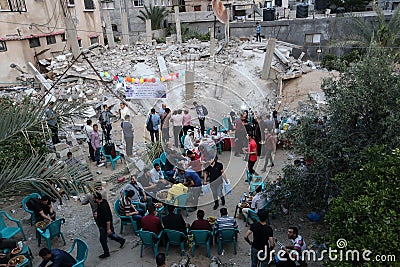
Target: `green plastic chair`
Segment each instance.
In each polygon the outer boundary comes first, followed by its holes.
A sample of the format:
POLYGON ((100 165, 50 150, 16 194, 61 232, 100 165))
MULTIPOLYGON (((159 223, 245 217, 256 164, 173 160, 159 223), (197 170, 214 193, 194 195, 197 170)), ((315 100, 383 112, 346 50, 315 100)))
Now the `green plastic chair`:
MULTIPOLYGON (((253 222, 260 222, 260 220, 257 214, 258 213, 253 210, 249 209, 248 213, 246 217, 246 226, 248 226, 249 218, 251 218, 253 222)), ((267 211, 268 216, 269 214, 269 209, 271 205, 272 201, 267 201, 264 205, 264 206, 259 209, 267 211)), ((270 224, 269 215, 268 217, 267 215, 267 220, 269 226, 270 224)))
POLYGON ((251 175, 249 171, 247 169, 246 172, 246 182, 250 185, 253 180, 256 181, 262 181, 262 179, 263 181, 262 176, 258 175, 251 175))
POLYGON ((160 159, 163 165, 165 165, 167 160, 167 157, 166 152, 163 152, 162 154, 161 152, 160 159))
POLYGON ((219 126, 219 131, 229 131, 229 118, 223 118, 221 124, 223 125, 219 126))
POLYGON ((205 245, 207 249, 207 255, 209 259, 210 257, 210 244, 212 240, 212 232, 207 230, 191 230, 190 233, 193 234, 193 240, 194 244, 191 251, 192 257, 194 256, 194 251, 196 246, 205 245))
POLYGON ((188 212, 187 201, 190 195, 189 193, 184 193, 186 194, 182 194, 174 198, 171 202, 172 202, 171 204, 175 206, 175 205, 177 206, 174 211, 175 214, 178 214, 180 210, 185 209, 187 218, 188 216, 188 212), (177 200, 177 204, 175 204, 176 202, 177 200))
POLYGON ((154 253, 155 258, 158 254, 158 247, 160 243, 163 233, 163 231, 160 232, 158 236, 154 233, 149 231, 145 231, 141 229, 141 230, 138 231, 138 234, 142 242, 141 246, 140 257, 142 257, 143 249, 145 247, 152 247, 154 252, 154 253))
POLYGON ((107 167, 107 162, 110 162, 112 166, 112 170, 115 170, 115 164, 117 160, 120 160, 122 164, 122 158, 120 154, 120 151, 116 151, 116 155, 117 154, 115 158, 111 158, 113 157, 110 155, 105 154, 104 146, 102 146, 100 151, 101 153, 105 158, 106 159, 105 163, 106 169, 107 167))
POLYGON ((264 182, 262 181, 259 181, 255 182, 251 182, 249 188, 249 194, 252 195, 252 194, 256 189, 257 187, 261 186, 261 189, 264 190, 265 188, 264 182))
POLYGON ((160 158, 157 158, 153 160, 152 165, 153 166, 155 166, 153 165, 157 163, 161 166, 159 167, 163 166, 162 161, 160 158))
POLYGON ((179 231, 178 231, 167 229, 164 230, 166 237, 167 235, 166 248, 166 254, 168 257, 168 252, 170 244, 172 245, 176 245, 180 246, 181 250, 181 255, 184 256, 185 254, 184 247, 186 238, 185 234, 179 231))
POLYGON ((71 267, 83 267, 88 255, 88 246, 86 242, 78 238, 76 239, 75 239, 72 245, 67 252, 70 254, 71 254, 75 247, 76 246, 77 247, 76 260, 76 264, 75 264, 71 267))
POLYGON ((57 219, 46 226, 44 229, 36 228, 38 233, 39 233, 38 238, 38 244, 39 248, 41 244, 41 240, 42 236, 46 241, 47 249, 51 250, 51 240, 57 237, 61 236, 62 239, 64 243, 65 246, 67 244, 66 243, 63 235, 61 231, 61 225, 65 223, 65 219, 63 218, 59 218, 61 219, 57 219))
POLYGON ((133 220, 132 216, 125 216, 120 214, 119 211, 120 199, 117 199, 114 203, 114 210, 116 215, 120 218, 121 224, 120 232, 122 235, 123 231, 123 227, 128 224, 131 223, 133 227, 135 235, 137 235, 138 229, 136 221, 133 220))
POLYGON ((36 198, 40 199, 41 198, 40 194, 36 193, 33 193, 23 198, 22 203, 22 208, 27 212, 31 214, 30 221, 31 226, 34 224, 32 223, 37 223, 37 219, 35 213, 28 208, 26 204, 31 198, 36 198))
POLYGON ((20 231, 22 235, 24 240, 26 240, 26 238, 21 224, 19 220, 12 218, 8 213, 4 211, 0 211, 0 237, 2 238, 9 239, 13 237, 19 233, 20 231), (16 223, 17 227, 8 227, 4 219, 5 216, 9 221, 16 223))
POLYGON ((237 233, 239 232, 238 229, 232 228, 222 228, 224 229, 219 229, 217 230, 218 242, 218 254, 220 255, 222 251, 222 244, 225 243, 233 243, 234 248, 234 252, 235 256, 237 254, 237 250, 236 246, 237 242, 237 233))

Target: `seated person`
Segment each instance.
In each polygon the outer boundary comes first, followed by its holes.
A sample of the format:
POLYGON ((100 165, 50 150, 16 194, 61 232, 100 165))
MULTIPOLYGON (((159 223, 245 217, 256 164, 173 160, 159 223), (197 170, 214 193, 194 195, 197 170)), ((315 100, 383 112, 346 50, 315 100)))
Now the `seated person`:
POLYGON ((184 149, 189 150, 193 150, 195 148, 194 141, 194 133, 190 128, 187 132, 187 134, 184 139, 184 149))
POLYGON ((255 190, 256 194, 253 198, 251 203, 251 207, 249 208, 243 208, 242 211, 243 215, 247 216, 249 209, 251 209, 256 212, 266 204, 267 199, 264 195, 262 191, 262 187, 260 186, 258 186, 255 190))
POLYGON ((156 162, 153 166, 154 168, 150 170, 150 175, 152 183, 156 185, 158 189, 164 188, 168 183, 169 182, 164 179, 164 175, 162 171, 161 170, 161 166, 157 163, 156 162))
POLYGON ((34 212, 37 219, 37 221, 42 221, 47 220, 51 222, 55 220, 56 216, 51 203, 51 198, 46 195, 41 198, 42 199, 33 198, 29 199, 29 200, 26 205, 28 209, 34 212))
MULTIPOLYGON (((221 217, 217 218, 217 219, 214 225, 214 229, 217 231, 221 229, 227 228, 231 228, 238 229, 238 226, 236 221, 235 218, 231 217, 228 216, 228 212, 226 208, 222 208, 221 207, 220 212, 221 217)), ((216 235, 216 240, 218 236, 219 235, 216 235)))
POLYGON ((282 256, 288 259, 286 260, 288 261, 280 261, 275 265, 278 267, 288 267, 303 266, 307 266, 306 262, 301 257, 303 253, 302 252, 307 249, 306 243, 305 242, 301 235, 299 235, 297 227, 289 227, 288 230, 287 235, 289 240, 291 241, 292 245, 288 246, 281 247, 285 252, 286 253, 282 256))
POLYGON ((138 202, 139 204, 140 209, 144 211, 146 210, 146 203, 148 199, 142 186, 137 180, 135 175, 131 175, 131 181, 126 184, 123 188, 120 193, 122 198, 122 196, 124 196, 127 191, 130 190, 134 191, 135 193, 131 200, 133 201, 131 202, 138 202))
POLYGON ((173 180, 176 182, 181 183, 183 184, 185 180, 185 168, 183 164, 178 164, 177 169, 176 167, 175 173, 173 177, 173 180))
POLYGON ((0 238, 0 266, 8 266, 8 263, 11 257, 11 251, 15 248, 17 247, 17 243, 16 240, 12 239, 10 239, 0 238))
POLYGON ((212 130, 210 131, 210 135, 213 136, 217 136, 218 132, 218 127, 217 126, 213 126, 212 130))
POLYGON ((42 257, 43 261, 41 263, 38 267, 46 267, 49 261, 53 262, 49 265, 48 266, 55 266, 72 267, 76 262, 76 261, 70 254, 63 250, 58 249, 54 249, 50 250, 46 248, 42 248, 39 252, 39 256, 42 257))
POLYGON ((158 255, 156 255, 156 261, 157 267, 166 267, 166 258, 165 253, 158 253, 158 255))
POLYGON ((155 215, 157 215, 156 208, 155 209, 154 205, 149 205, 148 208, 148 215, 144 216, 141 221, 141 225, 143 230, 145 231, 149 231, 154 233, 157 235, 162 231, 163 227, 162 227, 160 219, 155 215))
MULTIPOLYGON (((185 185, 179 182, 175 182, 169 190, 168 189, 167 201, 171 203, 177 196, 187 193, 188 189, 185 185)), ((174 205, 177 205, 178 203, 178 201, 176 199, 174 202, 174 205)))
POLYGON ((135 194, 133 190, 128 190, 130 191, 127 191, 125 196, 121 197, 120 201, 119 210, 120 215, 125 216, 131 216, 134 221, 136 221, 137 225, 137 229, 141 229, 141 222, 142 216, 132 203, 131 200, 132 196, 135 194))
POLYGON ((154 194, 153 193, 156 191, 158 191, 157 186, 157 185, 153 183, 151 177, 150 173, 150 169, 146 168, 144 168, 143 173, 143 175, 138 178, 138 182, 142 185, 144 190, 148 193, 154 194))
POLYGON ((187 229, 188 225, 185 222, 181 214, 176 214, 174 213, 175 207, 171 205, 167 205, 168 215, 166 215, 162 218, 162 222, 164 229, 168 229, 172 230, 179 231, 187 235, 187 229))
POLYGON ((209 221, 204 219, 205 214, 204 210, 198 210, 197 213, 197 220, 194 221, 190 227, 190 230, 207 230, 211 231, 213 230, 211 224, 208 222, 209 221))
POLYGON ((202 174, 202 168, 203 168, 201 163, 201 159, 200 155, 190 150, 188 150, 186 154, 187 154, 187 156, 190 160, 189 164, 188 162, 188 167, 195 171, 201 178, 202 174))

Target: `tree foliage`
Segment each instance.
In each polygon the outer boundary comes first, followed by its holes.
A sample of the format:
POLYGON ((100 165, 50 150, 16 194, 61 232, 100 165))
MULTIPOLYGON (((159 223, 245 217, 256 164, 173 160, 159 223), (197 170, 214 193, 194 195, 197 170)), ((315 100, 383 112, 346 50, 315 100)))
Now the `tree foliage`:
POLYGON ((139 11, 140 15, 137 16, 144 22, 148 19, 152 20, 151 21, 151 26, 152 30, 157 30, 161 28, 161 24, 163 23, 165 19, 168 15, 168 10, 163 5, 162 7, 158 6, 154 6, 150 4, 149 6, 144 6, 145 11, 141 10, 139 11))
MULTIPOLYGON (((357 170, 353 170, 347 173, 341 173, 335 177, 336 182, 340 184, 342 191, 341 195, 333 200, 327 216, 331 229, 330 235, 331 243, 331 247, 335 247, 337 240, 343 238, 347 240, 347 249, 362 251, 367 250, 372 251, 371 260, 377 255, 395 255, 398 260, 400 257, 400 207, 400 200, 397 193, 400 189, 400 150, 396 149, 388 152, 384 147, 373 147, 365 150, 361 156, 362 166, 357 170)), ((334 266, 377 266, 375 262, 365 262, 361 257, 359 262, 334 262, 334 266)), ((379 266, 384 266, 382 262, 379 266)))
MULTIPOLYGON (((38 102, 29 98, 25 98, 22 102, 18 102, 8 99, 0 99, 0 106, 3 114, 0 123, 0 196, 6 197, 35 192, 42 192, 54 197, 60 198, 59 192, 55 189, 54 185, 67 192, 83 190, 84 181, 90 179, 91 175, 89 171, 76 168, 66 168, 65 164, 61 163, 54 159, 56 154, 50 152, 47 145, 50 138, 50 132, 46 124, 45 115, 46 106, 43 100, 38 102)), ((54 109, 62 127, 62 121, 68 122, 72 122, 76 117, 80 116, 84 106, 73 103, 60 103, 55 104, 54 109)))
POLYGON ((327 208, 328 200, 340 194, 341 184, 335 183, 332 179, 335 175, 352 170, 360 165, 360 153, 366 148, 378 145, 385 145, 389 148, 399 147, 400 143, 397 127, 400 116, 399 102, 400 96, 400 79, 398 73, 394 73, 393 57, 385 50, 377 48, 370 50, 369 54, 358 63, 351 65, 338 77, 325 80, 322 86, 328 102, 326 113, 327 123, 322 125, 314 119, 322 114, 312 113, 304 116, 301 124, 289 130, 293 137, 291 141, 297 154, 301 155, 311 163, 305 173, 300 176, 297 171, 290 168, 285 169, 285 180, 294 180, 298 185, 298 189, 290 188, 297 197, 302 195, 305 200, 301 202, 315 208, 327 208))

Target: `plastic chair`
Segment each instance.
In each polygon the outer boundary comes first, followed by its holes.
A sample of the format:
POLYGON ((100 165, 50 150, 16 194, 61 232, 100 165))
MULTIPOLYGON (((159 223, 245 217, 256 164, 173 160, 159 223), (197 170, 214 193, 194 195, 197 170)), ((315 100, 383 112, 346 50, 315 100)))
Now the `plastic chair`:
POLYGON ((63 235, 61 231, 61 225, 65 223, 65 219, 63 218, 59 218, 61 219, 57 219, 46 226, 44 229, 36 228, 38 233, 39 233, 38 238, 38 246, 40 246, 41 242, 41 237, 42 237, 46 240, 46 244, 48 249, 51 250, 51 240, 57 237, 61 236, 65 246, 67 244, 66 243, 63 235))
POLYGON ((114 210, 116 215, 120 218, 121 224, 120 232, 122 235, 123 231, 123 227, 129 223, 131 223, 133 227, 135 235, 137 235, 138 229, 136 221, 133 220, 132 216, 125 216, 120 214, 119 211, 120 199, 117 199, 114 203, 114 210))
POLYGON ((223 124, 219 126, 219 131, 221 132, 225 131, 229 131, 229 118, 223 118, 221 124, 223 124))
POLYGON ((76 244, 77 249, 76 260, 76 264, 75 264, 71 267, 83 267, 88 255, 88 246, 86 242, 78 238, 76 239, 75 239, 72 245, 67 252, 70 254, 71 254, 75 247, 76 244))
POLYGON ((248 184, 252 184, 251 183, 253 180, 258 181, 262 181, 262 176, 258 175, 251 175, 249 171, 247 169, 246 172, 246 181, 248 184))
POLYGON ((0 211, 0 237, 2 238, 9 239, 21 232, 22 235, 24 240, 26 240, 26 238, 21 224, 19 220, 12 218, 8 213, 4 211, 0 211), (16 223, 17 225, 17 227, 8 227, 6 223, 5 224, 4 216, 9 220, 16 223))
POLYGON ((185 234, 179 231, 172 230, 168 229, 165 229, 164 231, 167 237, 166 250, 166 255, 168 256, 169 245, 179 245, 181 249, 181 255, 183 256, 185 255, 184 246, 186 238, 185 234))
POLYGON ((222 154, 222 144, 223 140, 216 142, 216 145, 217 153, 222 154))
POLYGON ((163 231, 160 232, 158 236, 154 233, 149 231, 138 230, 138 234, 142 242, 141 246, 140 257, 142 257, 143 249, 145 247, 153 247, 154 254, 155 258, 158 254, 158 247, 161 240, 162 234, 163 236, 163 231))
POLYGON ((33 193, 23 198, 22 203, 22 208, 27 212, 31 214, 30 221, 31 226, 33 225, 33 221, 35 224, 37 221, 37 219, 35 213, 33 211, 29 210, 26 204, 31 198, 36 198, 40 199, 41 198, 40 194, 36 193, 33 193))
POLYGON ((188 193, 184 193, 186 194, 182 194, 176 197, 172 200, 172 205, 176 205, 174 203, 177 201, 176 207, 174 211, 175 214, 178 214, 181 209, 185 209, 187 218, 188 216, 188 208, 186 204, 187 204, 187 199, 188 199, 190 194, 188 193))
POLYGON ((122 158, 120 154, 120 151, 116 151, 117 154, 115 158, 111 158, 113 157, 110 155, 106 155, 105 153, 104 146, 102 146, 100 151, 102 155, 106 158, 105 165, 107 169, 107 162, 110 162, 112 166, 112 169, 115 170, 115 162, 118 160, 120 160, 122 164, 122 158))
MULTIPOLYGON (((257 214, 258 213, 253 210, 249 209, 248 213, 246 217, 246 226, 248 226, 249 218, 251 218, 253 222, 260 222, 260 220, 257 214)), ((267 201, 264 205, 264 206, 259 209, 267 211, 268 216, 269 214, 269 209, 272 202, 273 201, 267 201)), ((269 215, 268 217, 267 215, 267 220, 269 226, 270 224, 269 215)))
POLYGON ((167 160, 167 157, 166 152, 163 152, 162 154, 161 152, 160 159, 162 163, 162 165, 165 165, 167 160))
POLYGON ((206 131, 206 135, 210 135, 212 128, 208 128, 206 131))
POLYGON ((212 240, 212 232, 207 230, 191 230, 190 233, 193 234, 193 240, 194 244, 191 251, 192 257, 194 256, 194 251, 196 246, 203 245, 205 245, 207 249, 207 255, 209 259, 210 257, 210 243, 212 240))
POLYGON ((184 140, 186 136, 184 135, 182 135, 180 139, 181 144, 184 148, 184 140))
POLYGON ((237 252, 236 246, 237 242, 237 233, 239 232, 238 229, 232 228, 222 228, 224 229, 219 229, 217 230, 218 240, 218 253, 220 256, 222 249, 222 244, 225 243, 233 243, 234 249, 234 253, 236 256, 237 252))
POLYGON ((163 166, 162 162, 160 158, 157 158, 153 160, 152 165, 153 166, 155 166, 153 165, 157 163, 161 166, 159 167, 163 166))
POLYGON ((251 182, 249 188, 249 194, 252 195, 252 194, 256 189, 257 187, 261 186, 261 189, 264 190, 265 188, 264 182, 262 181, 259 181, 255 182, 251 182))

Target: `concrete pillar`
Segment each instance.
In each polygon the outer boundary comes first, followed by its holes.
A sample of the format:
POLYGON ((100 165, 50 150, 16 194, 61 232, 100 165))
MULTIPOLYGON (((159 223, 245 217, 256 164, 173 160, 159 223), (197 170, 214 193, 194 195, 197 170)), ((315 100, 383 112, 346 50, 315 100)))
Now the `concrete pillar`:
POLYGON ((180 44, 182 43, 181 25, 180 23, 179 14, 179 6, 175 5, 177 6, 174 6, 175 16, 176 29, 177 39, 177 43, 180 44))
POLYGON ((66 30, 67 37, 68 35, 67 42, 71 49, 74 58, 77 58, 80 54, 80 50, 78 42, 78 38, 76 30, 75 25, 71 17, 66 17, 64 18, 65 22, 66 30))
POLYGON ((210 30, 210 56, 213 57, 214 57, 215 53, 215 45, 216 47, 215 43, 214 32, 215 32, 214 27, 211 27, 210 30))
POLYGON ((111 49, 115 48, 114 36, 113 34, 111 22, 109 11, 108 9, 103 9, 103 16, 105 25, 106 35, 108 43, 108 47, 111 49))
POLYGON ((266 51, 265 56, 262 73, 262 79, 267 80, 269 77, 270 70, 273 56, 275 47, 276 39, 274 38, 270 38, 272 39, 268 39, 267 43, 267 47, 266 51))
POLYGON ((126 0, 121 0, 120 7, 121 5, 121 19, 122 37, 122 44, 127 45, 131 44, 130 43, 129 36, 129 24, 127 10, 128 12, 128 6, 127 8, 126 0))
POLYGON ((151 21, 150 19, 146 19, 146 41, 148 42, 152 42, 152 34, 151 21))
POLYGON ((185 70, 185 102, 187 102, 187 104, 191 104, 190 101, 192 101, 194 97, 194 71, 185 70))

